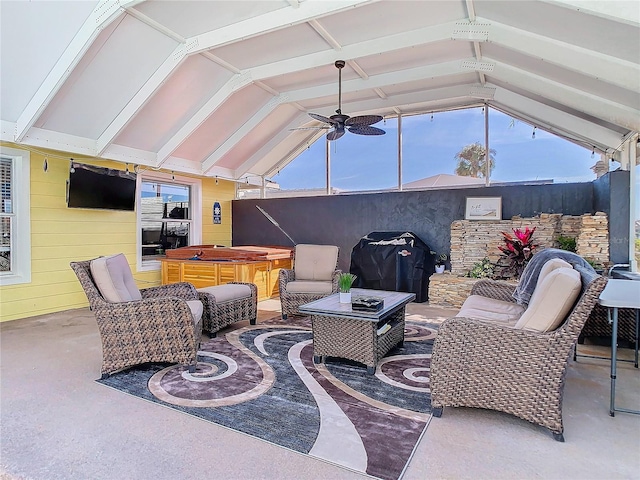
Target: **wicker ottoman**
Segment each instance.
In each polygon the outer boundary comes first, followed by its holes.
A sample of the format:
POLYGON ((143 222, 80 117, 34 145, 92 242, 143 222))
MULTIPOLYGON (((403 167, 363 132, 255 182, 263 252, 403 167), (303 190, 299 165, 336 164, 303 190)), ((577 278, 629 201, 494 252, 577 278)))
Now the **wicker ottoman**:
POLYGON ((257 287, 254 283, 231 282, 226 284, 196 289, 204 308, 202 319, 203 323, 203 329, 213 337, 221 329, 231 324, 239 321, 248 320, 251 325, 255 325, 257 316, 257 287))

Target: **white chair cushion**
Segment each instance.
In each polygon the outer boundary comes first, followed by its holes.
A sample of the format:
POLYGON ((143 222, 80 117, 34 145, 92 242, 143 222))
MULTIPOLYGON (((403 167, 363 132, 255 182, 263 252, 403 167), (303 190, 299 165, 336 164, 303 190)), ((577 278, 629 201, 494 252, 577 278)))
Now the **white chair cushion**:
POLYGON ((316 245, 300 244, 295 247, 294 262, 294 272, 296 280, 327 281, 331 281, 334 272, 336 268, 339 250, 337 246, 325 245, 316 245))
POLYGON ((123 254, 117 254, 112 256, 100 257, 91 261, 90 265, 90 269, 95 282, 100 292, 106 301, 111 303, 115 303, 141 300, 142 296, 136 284, 126 258, 123 254))
POLYGON ((199 300, 186 300, 187 303, 191 311, 193 318, 194 324, 200 321, 203 313, 203 303, 199 300))
POLYGON ((525 311, 524 307, 514 302, 503 301, 478 295, 471 295, 466 299, 456 317, 460 317, 478 319, 487 321, 514 325, 525 311))
POLYGON ((332 294, 332 281, 314 281, 297 280, 286 283, 286 293, 300 293, 323 294, 332 294))
POLYGON ((232 284, 224 284, 215 286, 200 288, 196 291, 211 294, 215 299, 216 303, 222 303, 243 298, 250 297, 251 295, 251 289, 248 285, 232 284))
POLYGON ((558 268, 572 268, 571 264, 559 258, 551 258, 543 264, 540 270, 536 284, 539 284, 547 275, 553 271, 558 268))
POLYGON ((555 330, 564 320, 573 306, 581 291, 581 278, 579 272, 571 268, 560 267, 547 274, 543 280, 537 284, 527 308, 517 323, 514 328, 522 329, 540 332, 547 332, 555 330))

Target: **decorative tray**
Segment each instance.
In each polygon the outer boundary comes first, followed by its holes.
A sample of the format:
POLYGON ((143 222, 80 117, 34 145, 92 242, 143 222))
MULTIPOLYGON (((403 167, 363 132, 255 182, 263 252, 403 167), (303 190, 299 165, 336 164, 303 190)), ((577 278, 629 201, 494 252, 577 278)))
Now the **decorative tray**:
POLYGON ((358 311, 376 312, 382 309, 384 305, 384 301, 382 298, 374 297, 357 296, 352 299, 352 309, 358 311))

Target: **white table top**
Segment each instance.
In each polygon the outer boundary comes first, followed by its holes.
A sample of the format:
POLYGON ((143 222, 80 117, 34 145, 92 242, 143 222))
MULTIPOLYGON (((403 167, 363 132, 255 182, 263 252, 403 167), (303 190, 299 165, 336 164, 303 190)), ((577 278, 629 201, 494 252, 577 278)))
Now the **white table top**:
POLYGON ((609 307, 629 308, 640 309, 640 281, 617 279, 609 279, 604 290, 600 295, 599 302, 602 306, 609 307))

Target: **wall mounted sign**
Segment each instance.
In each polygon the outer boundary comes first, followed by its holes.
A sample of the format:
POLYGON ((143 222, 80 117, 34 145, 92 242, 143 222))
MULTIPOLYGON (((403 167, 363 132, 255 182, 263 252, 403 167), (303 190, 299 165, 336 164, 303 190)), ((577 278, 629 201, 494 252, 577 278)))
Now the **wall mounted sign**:
POLYGON ((467 197, 466 199, 465 220, 502 220, 501 203, 501 197, 467 197))
POLYGON ((216 224, 221 224, 221 207, 219 202, 215 202, 213 208, 213 223, 216 224))

